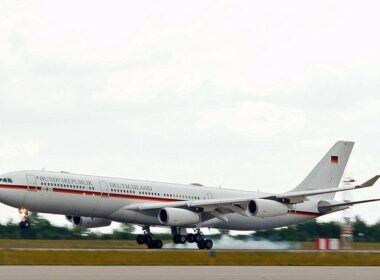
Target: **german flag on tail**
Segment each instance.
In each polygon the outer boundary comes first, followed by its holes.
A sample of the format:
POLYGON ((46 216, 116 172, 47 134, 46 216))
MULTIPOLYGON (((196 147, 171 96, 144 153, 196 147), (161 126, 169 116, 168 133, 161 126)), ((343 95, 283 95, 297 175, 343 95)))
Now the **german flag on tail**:
POLYGON ((338 164, 338 156, 331 156, 331 163, 336 164, 338 164))

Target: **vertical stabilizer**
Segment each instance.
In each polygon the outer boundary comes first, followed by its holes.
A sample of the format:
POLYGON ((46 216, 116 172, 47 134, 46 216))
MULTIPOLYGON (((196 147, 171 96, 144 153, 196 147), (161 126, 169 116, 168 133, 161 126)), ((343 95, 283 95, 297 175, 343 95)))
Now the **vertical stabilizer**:
MULTIPOLYGON (((291 191, 317 190, 319 189, 336 188, 338 187, 353 147, 355 142, 343 141, 338 141, 328 152, 303 181, 294 189, 291 191)), ((333 199, 336 193, 328 193, 328 194, 319 195, 325 199, 333 199)))

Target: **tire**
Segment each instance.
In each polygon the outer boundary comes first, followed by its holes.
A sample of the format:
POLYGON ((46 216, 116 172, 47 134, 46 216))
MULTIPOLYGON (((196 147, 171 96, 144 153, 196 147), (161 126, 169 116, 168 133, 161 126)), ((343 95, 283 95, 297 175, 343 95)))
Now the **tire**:
POLYGON ((162 240, 155 240, 154 243, 154 248, 159 249, 161 249, 163 247, 163 243, 162 240))
POLYGON ((140 245, 144 244, 145 243, 145 239, 143 235, 137 235, 136 240, 136 242, 140 245))
POLYGON ((180 235, 179 238, 179 243, 184 244, 186 243, 186 236, 184 235, 180 235))
POLYGON ((203 236, 199 233, 195 233, 193 238, 194 242, 198 243, 203 240, 203 236))
POLYGON ((187 242, 192 243, 194 242, 194 234, 190 233, 188 234, 187 234, 186 238, 187 242))
POLYGON ((173 236, 173 242, 176 244, 180 243, 180 235, 176 234, 173 236))
POLYGON ((26 221, 22 221, 19 223, 19 227, 22 229, 28 229, 26 228, 30 227, 30 223, 26 221))
POLYGON ((24 222, 25 226, 26 229, 30 228, 31 225, 29 221, 27 220, 24 222))
POLYGON ((145 235, 144 238, 144 243, 148 245, 153 242, 153 240, 152 236, 148 235, 145 235))
POLYGON ((213 246, 213 241, 209 239, 207 239, 204 241, 204 245, 205 249, 206 249, 210 250, 213 246))
POLYGON ((202 250, 203 249, 205 249, 205 242, 206 241, 202 240, 201 241, 197 243, 198 248, 202 250))

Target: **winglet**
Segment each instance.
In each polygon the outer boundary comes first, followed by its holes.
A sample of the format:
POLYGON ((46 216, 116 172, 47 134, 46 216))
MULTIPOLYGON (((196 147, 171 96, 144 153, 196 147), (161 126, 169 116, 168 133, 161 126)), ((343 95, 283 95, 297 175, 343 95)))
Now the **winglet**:
POLYGON ((360 188, 369 187, 373 186, 380 177, 380 175, 377 175, 375 176, 369 180, 360 185, 356 186, 356 188, 360 188))

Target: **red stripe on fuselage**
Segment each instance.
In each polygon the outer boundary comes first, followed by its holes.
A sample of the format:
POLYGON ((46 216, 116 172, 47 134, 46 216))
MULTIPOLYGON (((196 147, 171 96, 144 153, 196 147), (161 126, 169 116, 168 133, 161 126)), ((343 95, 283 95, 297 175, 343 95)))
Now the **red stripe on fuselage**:
POLYGON ((302 215, 316 217, 321 216, 321 214, 319 213, 313 212, 299 211, 291 210, 287 213, 297 215, 302 215))
POLYGON ((162 201, 160 202, 180 201, 180 200, 161 198, 153 197, 141 196, 124 194, 108 193, 92 192, 94 191, 78 190, 67 189, 57 188, 53 188, 53 192, 63 193, 72 194, 77 194, 95 196, 104 197, 123 198, 139 200, 162 201))
MULTIPOLYGON (((93 191, 81 190, 66 189, 60 188, 53 188, 52 190, 53 192, 71 194, 83 195, 94 196, 104 197, 121 198, 139 200, 143 200, 156 201, 165 202, 182 201, 180 200, 165 198, 161 198, 145 196, 132 195, 126 194, 106 193, 102 193, 93 191)), ((28 190, 27 186, 19 185, 0 185, 0 188, 8 189, 21 190, 28 190)), ((43 189, 40 187, 35 187, 33 186, 28 188, 31 191, 40 191, 43 189)))
POLYGON ((27 186, 19 185, 0 185, 0 188, 15 189, 21 190, 19 189, 26 190, 27 188, 27 186))

